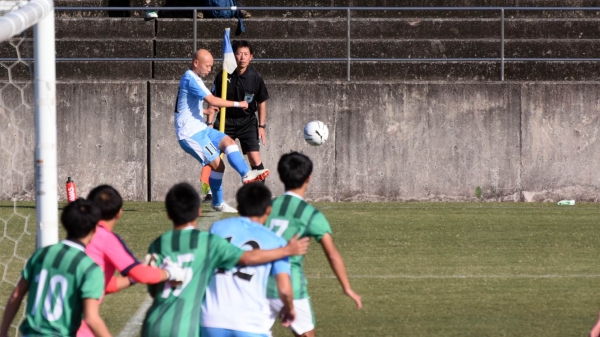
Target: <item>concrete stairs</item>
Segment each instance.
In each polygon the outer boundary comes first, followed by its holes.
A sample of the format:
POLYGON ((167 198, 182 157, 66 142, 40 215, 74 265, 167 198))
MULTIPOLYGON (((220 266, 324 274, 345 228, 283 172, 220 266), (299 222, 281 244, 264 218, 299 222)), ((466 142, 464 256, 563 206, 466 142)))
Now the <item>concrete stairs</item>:
MULTIPOLYGON (((351 58, 500 58, 500 13, 474 11, 389 13, 373 11, 364 15, 353 11, 351 22, 351 58)), ((56 23, 56 49, 58 58, 189 58, 193 51, 193 20, 188 18, 166 18, 162 16, 157 20, 147 21, 139 17, 143 12, 128 13, 131 17, 106 17, 116 13, 87 11, 73 12, 58 12, 56 23)), ((255 47, 255 58, 347 58, 346 12, 316 11, 312 14, 274 11, 270 12, 252 11, 253 18, 245 20, 247 32, 237 37, 250 40, 255 47)), ((552 12, 506 11, 504 57, 509 58, 600 58, 600 12, 552 12)), ((500 61, 421 62, 390 62, 352 61, 351 66, 351 80, 479 80, 494 81, 500 79, 500 61)), ((60 80, 102 79, 111 80, 177 80, 189 62, 130 61, 58 61, 57 74, 60 80)), ((506 80, 599 80, 600 63, 588 61, 574 62, 533 62, 505 62, 506 80)), ((346 61, 296 62, 270 62, 257 60, 254 65, 269 80, 346 80, 346 61)), ((307 0, 284 1, 246 0, 246 6, 404 6, 449 6, 444 1, 336 0, 315 2, 307 0)), ((230 27, 235 30, 237 19, 204 19, 197 22, 198 47, 210 50, 216 57, 220 57, 223 28, 230 27)), ((473 0, 451 2, 457 6, 598 6, 600 1, 473 0)), ((142 6, 141 0, 123 2, 102 0, 56 0, 56 6, 142 6)), ((16 57, 15 48, 3 42, 0 46, 0 57, 16 57)), ((163 6, 190 6, 187 2, 158 2, 163 6)), ((25 65, 17 65, 12 76, 24 73, 25 65)), ((6 78, 6 69, 0 68, 0 78, 6 78)))

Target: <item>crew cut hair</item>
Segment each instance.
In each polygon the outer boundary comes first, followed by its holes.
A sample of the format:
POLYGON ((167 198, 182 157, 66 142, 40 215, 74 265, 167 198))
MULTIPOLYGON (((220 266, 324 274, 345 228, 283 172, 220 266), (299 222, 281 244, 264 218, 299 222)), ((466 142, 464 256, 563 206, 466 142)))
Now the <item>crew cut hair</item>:
POLYGON ((238 213, 242 216, 250 217, 251 216, 261 216, 266 214, 268 208, 271 204, 272 195, 269 189, 261 182, 253 182, 255 183, 250 183, 243 186, 236 192, 236 197, 238 213))
POLYGON ((173 186, 167 193, 165 202, 167 213, 175 226, 181 225, 193 221, 197 219, 201 203, 200 196, 193 186, 187 183, 180 183, 173 186))
POLYGON ((90 201, 82 198, 79 198, 68 204, 63 210, 61 216, 61 222, 67 233, 67 238, 70 239, 80 240, 84 238, 95 229, 97 224, 100 219, 101 215, 100 209, 90 201))
POLYGON ((282 155, 278 163, 278 167, 277 168, 280 179, 283 183, 286 190, 296 189, 302 186, 312 173, 313 168, 313 164, 309 157, 301 153, 295 151, 282 155))

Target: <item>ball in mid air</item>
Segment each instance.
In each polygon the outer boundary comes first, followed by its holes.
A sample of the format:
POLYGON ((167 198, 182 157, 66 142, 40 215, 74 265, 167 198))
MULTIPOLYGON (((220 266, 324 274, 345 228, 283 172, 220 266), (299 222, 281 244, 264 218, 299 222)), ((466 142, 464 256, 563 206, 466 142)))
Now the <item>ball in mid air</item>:
POLYGON ((319 121, 312 121, 307 123, 304 129, 304 138, 308 144, 315 146, 322 145, 328 138, 329 132, 327 126, 323 122, 319 121))

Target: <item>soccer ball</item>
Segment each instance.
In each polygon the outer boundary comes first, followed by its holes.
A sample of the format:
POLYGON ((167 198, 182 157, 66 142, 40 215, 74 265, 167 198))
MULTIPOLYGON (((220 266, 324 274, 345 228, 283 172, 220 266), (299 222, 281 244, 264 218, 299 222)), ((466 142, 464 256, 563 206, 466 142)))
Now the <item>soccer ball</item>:
POLYGON ((328 138, 329 132, 327 126, 323 122, 319 121, 312 121, 307 123, 304 129, 304 138, 308 144, 315 146, 322 145, 328 138))

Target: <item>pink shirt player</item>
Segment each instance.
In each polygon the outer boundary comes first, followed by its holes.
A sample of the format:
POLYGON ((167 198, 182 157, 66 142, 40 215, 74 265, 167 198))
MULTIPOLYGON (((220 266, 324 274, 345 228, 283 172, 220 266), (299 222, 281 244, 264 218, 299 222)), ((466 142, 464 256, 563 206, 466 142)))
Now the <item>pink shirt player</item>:
MULTIPOLYGON (((109 294, 117 291, 117 277, 114 276, 117 269, 121 275, 126 276, 136 282, 147 284, 154 284, 161 281, 161 269, 143 265, 138 261, 120 237, 105 227, 104 221, 100 221, 97 226, 97 229, 92 241, 86 247, 86 253, 100 266, 104 273, 105 294, 109 294)), ((77 333, 77 337, 91 337, 95 336, 83 320, 81 326, 77 333)))

